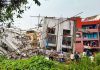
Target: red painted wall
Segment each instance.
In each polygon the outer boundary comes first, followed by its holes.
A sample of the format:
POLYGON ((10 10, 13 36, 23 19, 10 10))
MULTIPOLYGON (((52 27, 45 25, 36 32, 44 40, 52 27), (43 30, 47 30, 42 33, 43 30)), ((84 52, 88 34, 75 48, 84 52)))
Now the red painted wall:
POLYGON ((100 20, 90 21, 81 21, 81 19, 76 19, 76 21, 77 25, 76 23, 77 28, 82 28, 82 25, 88 25, 91 24, 89 25, 94 24, 98 24, 99 23, 100 25, 100 20))
MULTIPOLYGON (((90 21, 82 21, 80 17, 76 17, 74 18, 75 17, 71 18, 72 20, 76 21, 76 27, 81 29, 82 27, 82 25, 88 25, 91 24, 89 25, 94 24, 98 24, 99 23, 100 25, 100 20, 90 21)), ((84 47, 82 39, 81 41, 80 39, 81 43, 76 43, 76 48, 74 49, 78 52, 83 52, 84 47)))

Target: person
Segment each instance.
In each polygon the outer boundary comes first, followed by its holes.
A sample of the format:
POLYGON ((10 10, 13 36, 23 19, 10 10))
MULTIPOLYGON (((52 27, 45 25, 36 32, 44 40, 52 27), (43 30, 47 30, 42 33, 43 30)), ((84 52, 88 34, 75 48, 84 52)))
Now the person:
POLYGON ((94 58, 93 54, 89 57, 92 63, 93 61, 94 63, 94 58))
POLYGON ((84 50, 82 56, 85 57, 86 56, 86 52, 84 50))
POLYGON ((81 60, 81 56, 79 52, 77 53, 79 57, 79 62, 81 60))
POLYGON ((64 62, 64 56, 63 52, 61 52, 57 55, 59 56, 59 60, 60 62, 64 62))
POLYGON ((53 60, 54 59, 52 53, 50 53, 49 58, 51 60, 53 60))
POLYGON ((88 58, 91 54, 92 53, 88 50, 86 50, 86 56, 88 56, 88 58))
POLYGON ((80 61, 79 60, 79 56, 77 51, 74 56, 76 62, 80 61))
POLYGON ((74 61, 74 54, 72 53, 71 52, 70 57, 71 61, 74 61))
POLYGON ((48 60, 49 60, 49 57, 46 56, 45 59, 48 60))

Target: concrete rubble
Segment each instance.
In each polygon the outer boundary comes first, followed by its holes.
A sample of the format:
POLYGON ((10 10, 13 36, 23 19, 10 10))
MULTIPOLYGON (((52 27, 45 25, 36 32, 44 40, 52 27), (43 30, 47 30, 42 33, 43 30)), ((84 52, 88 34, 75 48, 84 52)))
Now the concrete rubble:
POLYGON ((34 55, 35 55, 35 52, 36 54, 38 50, 37 49, 32 47, 30 43, 30 41, 24 32, 23 33, 20 29, 16 28, 11 28, 1 27, 0 30, 0 34, 1 32, 0 37, 0 53, 4 55, 8 55, 6 56, 10 59, 11 58, 18 59, 30 57, 34 55))

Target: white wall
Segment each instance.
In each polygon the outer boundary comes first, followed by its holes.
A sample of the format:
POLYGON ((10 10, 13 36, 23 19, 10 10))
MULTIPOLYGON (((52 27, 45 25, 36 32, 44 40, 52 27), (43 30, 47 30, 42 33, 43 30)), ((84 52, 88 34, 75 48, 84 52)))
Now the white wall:
POLYGON ((60 51, 62 47, 70 48, 72 46, 68 46, 62 45, 63 35, 62 37, 63 33, 63 29, 70 30, 71 30, 70 35, 72 35, 73 31, 72 27, 73 29, 73 23, 75 22, 71 21, 67 20, 69 21, 62 22, 64 23, 59 24, 59 31, 58 38, 57 51, 60 51))
MULTIPOLYGON (((43 27, 43 31, 41 31, 45 34, 42 34, 42 38, 45 38, 46 36, 46 31, 47 27, 53 27, 55 28, 55 34, 57 37, 56 36, 57 46, 57 51, 61 51, 60 50, 62 47, 62 43, 63 35, 62 37, 63 33, 63 29, 70 30, 71 30, 71 34, 70 32, 71 36, 73 32, 72 26, 73 28, 73 21, 66 21, 62 23, 60 22, 64 21, 62 19, 60 20, 53 18, 46 18, 45 20, 45 17, 43 23, 42 21, 43 27), (55 26, 56 27, 54 27, 54 26, 55 26)), ((43 39, 41 43, 45 46, 45 41, 44 43, 45 39, 43 39)), ((66 47, 67 47, 67 46, 66 45, 66 47)), ((68 45, 68 47, 69 47, 69 46, 68 45)))
POLYGON ((55 35, 57 35, 57 29, 58 27, 54 25, 57 25, 58 23, 58 19, 50 18, 44 18, 44 21, 42 22, 43 26, 43 29, 41 37, 42 35, 42 45, 40 45, 45 47, 46 46, 46 42, 45 39, 46 35, 47 27, 49 27, 53 28, 51 27, 55 28, 55 35))

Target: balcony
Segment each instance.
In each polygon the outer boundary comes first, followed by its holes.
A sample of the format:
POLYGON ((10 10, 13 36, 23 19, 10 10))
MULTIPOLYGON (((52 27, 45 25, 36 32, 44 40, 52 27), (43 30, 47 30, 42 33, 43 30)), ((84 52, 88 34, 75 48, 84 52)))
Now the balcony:
POLYGON ((67 48, 71 49, 73 47, 70 46, 62 45, 62 48, 67 48))
POLYGON ((96 47, 91 47, 91 49, 100 49, 100 46, 96 47))
POLYGON ((49 43, 48 46, 51 46, 56 47, 56 44, 49 43))
POLYGON ((98 33, 94 32, 95 33, 83 33, 83 40, 99 40, 98 37, 98 33))
POLYGON ((90 32, 98 32, 99 30, 99 26, 96 24, 92 24, 90 25, 82 25, 82 29, 84 29, 90 32))
POLYGON ((93 47, 89 46, 84 46, 84 48, 89 49, 100 49, 100 46, 93 47))
POLYGON ((86 49, 100 49, 100 47, 96 46, 97 47, 85 46, 83 47, 86 49))
POLYGON ((95 40, 91 41, 85 41, 83 42, 84 48, 91 49, 100 48, 99 43, 99 41, 95 40))

